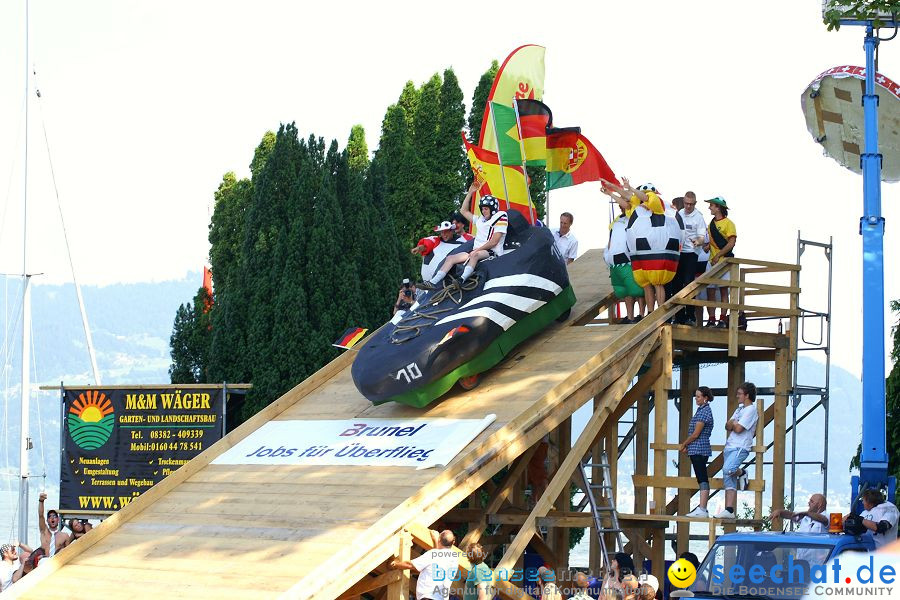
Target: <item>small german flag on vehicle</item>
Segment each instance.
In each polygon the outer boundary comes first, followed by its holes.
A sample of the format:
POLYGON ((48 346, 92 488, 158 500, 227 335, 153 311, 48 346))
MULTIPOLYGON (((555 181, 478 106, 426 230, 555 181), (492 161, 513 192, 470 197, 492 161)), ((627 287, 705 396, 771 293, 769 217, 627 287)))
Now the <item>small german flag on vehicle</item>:
POLYGON ((339 348, 348 349, 352 348, 356 343, 364 337, 368 330, 363 328, 355 327, 351 327, 344 332, 332 345, 339 348))

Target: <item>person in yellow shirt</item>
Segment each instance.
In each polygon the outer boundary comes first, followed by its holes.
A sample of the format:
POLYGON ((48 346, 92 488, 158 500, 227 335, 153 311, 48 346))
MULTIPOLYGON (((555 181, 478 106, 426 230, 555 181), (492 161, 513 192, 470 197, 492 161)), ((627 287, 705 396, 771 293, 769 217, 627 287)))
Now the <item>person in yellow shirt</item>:
MULTIPOLYGON (((736 226, 728 217, 729 209, 725 200, 719 196, 706 201, 713 216, 709 224, 708 230, 709 238, 708 250, 710 254, 707 270, 711 269, 723 258, 734 256, 733 249, 736 243, 736 226)), ((707 325, 722 328, 727 327, 726 308, 721 308, 721 317, 716 321, 715 316, 715 307, 711 307, 711 318, 707 325)), ((726 305, 729 301, 729 287, 718 287, 718 295, 720 302, 726 305)), ((709 300, 715 300, 716 296, 715 289, 710 285, 709 300)), ((728 281, 729 277, 728 271, 719 277, 728 281)))

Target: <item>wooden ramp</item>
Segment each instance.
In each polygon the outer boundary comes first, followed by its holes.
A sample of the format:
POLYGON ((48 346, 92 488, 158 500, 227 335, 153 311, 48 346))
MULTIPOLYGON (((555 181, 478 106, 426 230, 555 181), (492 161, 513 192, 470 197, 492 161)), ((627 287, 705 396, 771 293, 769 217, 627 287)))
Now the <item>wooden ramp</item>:
MULTIPOLYGON (((672 311, 659 310, 638 325, 576 326, 590 319, 610 294, 609 277, 600 252, 595 249, 569 266, 578 301, 567 323, 555 324, 519 347, 516 352, 487 374, 479 387, 469 393, 456 388, 442 400, 423 410, 391 403, 374 407, 356 391, 348 369, 356 353, 346 352, 189 463, 17 584, 17 592, 28 598, 275 598, 280 597, 337 598, 356 584, 351 594, 375 582, 370 574, 402 550, 398 541, 432 524, 569 417, 581 405, 606 393, 610 406, 598 422, 605 422, 657 340, 662 322, 672 311), (446 469, 415 470, 402 467, 275 467, 210 465, 210 461, 269 420, 417 417, 481 418, 490 413, 498 415, 496 421, 461 452, 446 469)), ((399 579, 399 572, 382 572, 381 585, 399 579)))

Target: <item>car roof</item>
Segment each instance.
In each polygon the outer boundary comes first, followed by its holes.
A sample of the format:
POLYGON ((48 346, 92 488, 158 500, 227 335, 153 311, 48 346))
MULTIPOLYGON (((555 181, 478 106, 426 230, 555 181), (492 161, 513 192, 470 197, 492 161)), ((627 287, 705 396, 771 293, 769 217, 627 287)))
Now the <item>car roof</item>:
POLYGON ((835 545, 856 539, 842 534, 796 532, 746 532, 744 533, 729 533, 718 537, 716 542, 757 542, 786 544, 797 543, 812 543, 828 545, 835 545))

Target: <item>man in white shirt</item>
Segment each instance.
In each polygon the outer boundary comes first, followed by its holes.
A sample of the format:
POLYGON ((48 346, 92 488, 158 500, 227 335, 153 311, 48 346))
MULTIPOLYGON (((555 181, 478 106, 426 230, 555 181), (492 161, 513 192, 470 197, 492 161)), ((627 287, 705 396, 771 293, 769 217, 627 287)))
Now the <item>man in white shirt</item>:
POLYGON ((869 532, 875 544, 876 550, 898 538, 897 530, 900 513, 895 505, 885 500, 883 495, 878 489, 866 489, 861 496, 864 509, 860 514, 863 520, 862 524, 869 532))
MULTIPOLYGON (((797 524, 796 533, 826 533, 829 522, 828 518, 824 513, 827 503, 824 495, 816 493, 810 496, 807 511, 793 512, 787 509, 773 510, 769 519, 782 518, 789 519, 797 524)), ((801 548, 796 551, 796 560, 807 560, 811 565, 822 564, 828 556, 828 549, 801 548)))
MULTIPOLYGON (((683 198, 683 207, 678 212, 684 226, 681 253, 679 261, 679 271, 676 276, 680 275, 679 290, 692 282, 698 274, 698 266, 706 232, 706 225, 702 213, 696 209, 697 200, 694 191, 687 191, 683 198)), ((689 324, 695 323, 695 309, 687 306, 682 312, 682 322, 689 324)), ((705 272, 705 261, 703 267, 705 272)))
POLYGON ((723 469, 725 493, 725 508, 714 518, 725 519, 734 519, 737 491, 737 477, 741 473, 741 465, 753 446, 758 418, 757 409, 755 405, 756 393, 756 386, 750 382, 744 382, 736 391, 737 398, 740 404, 724 427, 729 434, 725 443, 723 469))
POLYGON ((416 588, 416 600, 444 600, 449 598, 452 584, 461 581, 458 570, 459 552, 453 549, 455 542, 455 537, 452 531, 446 530, 439 534, 435 531, 431 531, 432 541, 437 547, 425 552, 417 558, 411 561, 401 561, 395 560, 390 563, 390 569, 412 569, 419 573, 416 588))
POLYGON ((553 231, 556 246, 565 261, 567 265, 573 262, 577 256, 578 246, 578 242, 571 230, 571 226, 573 222, 573 215, 568 212, 563 212, 560 217, 560 227, 553 231))

